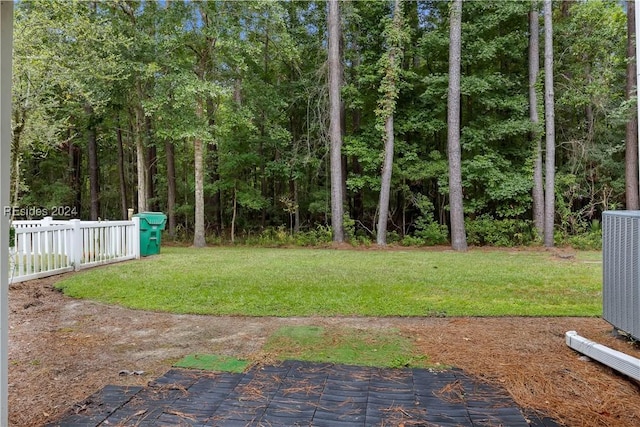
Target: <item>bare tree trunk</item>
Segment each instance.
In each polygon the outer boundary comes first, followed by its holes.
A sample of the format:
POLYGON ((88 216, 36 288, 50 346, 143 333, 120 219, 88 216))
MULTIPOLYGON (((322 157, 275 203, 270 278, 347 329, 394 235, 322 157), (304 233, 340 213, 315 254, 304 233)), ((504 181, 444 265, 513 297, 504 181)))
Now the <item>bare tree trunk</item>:
POLYGON ((128 219, 127 187, 126 182, 126 177, 124 163, 124 153, 122 133, 122 129, 118 126, 116 131, 117 141, 118 163, 119 184, 120 192, 121 218, 124 220, 128 219))
POLYGON ((555 194, 555 133, 554 92, 553 67, 554 62, 553 47, 552 0, 544 0, 544 16, 545 52, 544 59, 545 81, 545 128, 546 132, 545 145, 546 150, 545 157, 545 213, 544 236, 544 245, 547 247, 554 247, 555 194))
POLYGON ((138 213, 148 211, 146 180, 147 169, 145 148, 144 141, 144 114, 140 105, 135 107, 135 114, 136 118, 135 127, 136 154, 137 176, 138 213))
POLYGON ((97 221, 100 216, 100 191, 99 172, 97 148, 97 144, 96 127, 94 123, 95 118, 93 109, 90 105, 86 104, 84 108, 88 117, 89 125, 87 129, 87 149, 90 189, 90 221, 97 221))
MULTIPOLYGON (((26 119, 26 112, 23 112, 18 119, 14 113, 14 118, 16 125, 12 132, 11 153, 10 167, 11 169, 11 181, 13 185, 11 191, 10 204, 13 206, 18 206, 21 184, 21 141, 22 133, 25 127, 26 119)), ((13 221, 13 210, 11 218, 13 221)))
MULTIPOLYGON (((204 153, 203 142, 198 136, 194 142, 194 157, 195 179, 195 214, 194 237, 193 246, 198 248, 206 246, 205 236, 204 215, 204 153)), ((196 114, 200 120, 203 116, 203 108, 201 100, 196 100, 196 114)))
POLYGON ((72 130, 68 128, 67 137, 69 141, 68 148, 68 160, 69 180, 70 186, 74 194, 74 210, 77 214, 77 218, 80 218, 82 206, 82 189, 81 187, 82 171, 81 167, 82 163, 82 152, 78 146, 72 141, 72 130))
MULTIPOLYGON (((381 178, 381 188, 379 198, 379 214, 376 237, 377 244, 382 246, 386 245, 386 235, 389 212, 390 194, 394 153, 394 112, 398 90, 397 85, 398 81, 399 69, 395 61, 401 61, 401 46, 395 44, 394 40, 390 40, 388 63, 382 83, 384 86, 384 96, 382 109, 385 116, 385 144, 384 157, 381 178)), ((403 21, 400 0, 394 0, 393 32, 398 32, 402 31, 403 21)), ((395 36, 397 44, 398 34, 395 36)))
POLYGON ((176 228, 175 208, 176 200, 176 185, 175 162, 175 157, 174 146, 172 142, 166 139, 165 143, 165 147, 167 174, 167 205, 168 227, 168 233, 171 238, 175 238, 176 228))
POLYGON ((390 192, 392 174, 394 143, 394 116, 391 115, 385 119, 385 134, 386 136, 384 158, 381 179, 381 188, 379 198, 379 214, 376 235, 376 240, 377 244, 382 246, 386 245, 386 241, 387 223, 389 214, 390 192))
POLYGON ((340 12, 338 0, 328 0, 328 62, 329 84, 330 122, 329 128, 330 144, 331 203, 331 219, 334 243, 344 243, 343 213, 343 176, 341 150, 342 146, 341 123, 341 74, 340 41, 341 34, 340 23, 340 12))
POLYGON ((534 145, 534 161, 533 184, 532 196, 533 206, 533 219, 535 227, 539 237, 542 238, 544 233, 544 191, 543 162, 541 136, 539 126, 539 115, 537 105, 538 101, 536 87, 539 71, 539 15, 536 2, 532 2, 532 7, 529 18, 530 35, 529 40, 529 101, 530 119, 532 127, 531 135, 534 145))
MULTIPOLYGON (((213 227, 216 234, 219 235, 222 233, 222 225, 221 192, 218 187, 213 194, 205 198, 205 209, 213 213, 213 227)), ((214 184, 220 180, 218 147, 216 141, 212 141, 207 144, 208 161, 207 164, 207 179, 214 184)), ((218 107, 212 98, 207 98, 206 102, 207 110, 207 118, 209 127, 213 131, 215 124, 215 114, 218 107)))
POLYGON ((237 212, 237 191, 235 186, 234 184, 233 197, 233 208, 232 212, 231 229, 231 243, 235 243, 235 227, 237 212))
POLYGON ((297 179, 292 180, 293 188, 293 200, 295 208, 294 215, 294 225, 293 229, 294 233, 300 233, 300 217, 299 198, 298 183, 297 179))
MULTIPOLYGON (((640 209, 639 191, 638 152, 638 116, 636 110, 630 117, 626 124, 625 150, 625 178, 626 208, 629 210, 636 210, 640 209)), ((628 60, 626 74, 626 98, 630 99, 637 95, 637 74, 635 20, 635 0, 627 0, 627 54, 628 60)))
MULTIPOLYGON (((11 206, 18 206, 18 203, 20 194, 21 168, 20 155, 19 150, 15 150, 17 151, 11 153, 13 158, 11 164, 12 169, 11 178, 13 182, 12 196, 10 202, 11 206)), ((13 210, 12 212, 12 220, 13 218, 13 210)))
POLYGON ((147 197, 149 209, 153 211, 158 211, 158 202, 156 198, 155 178, 157 174, 157 154, 156 145, 150 144, 147 149, 147 164, 149 168, 147 175, 147 197))
POLYGON ((460 122, 460 100, 461 94, 460 90, 461 70, 461 36, 462 0, 454 0, 451 10, 450 31, 449 70, 448 107, 448 141, 449 179, 449 192, 452 248, 457 251, 467 251, 467 245, 464 218, 461 167, 460 122))

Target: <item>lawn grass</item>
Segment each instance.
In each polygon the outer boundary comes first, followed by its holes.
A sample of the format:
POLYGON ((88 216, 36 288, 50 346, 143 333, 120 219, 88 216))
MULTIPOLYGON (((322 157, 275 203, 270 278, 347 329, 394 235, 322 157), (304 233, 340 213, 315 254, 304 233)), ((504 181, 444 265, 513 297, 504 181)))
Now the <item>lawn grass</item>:
POLYGON ((464 253, 429 250, 352 250, 240 248, 230 247, 196 248, 163 247, 160 255, 93 269, 71 275, 56 285, 69 296, 94 300, 138 309, 184 313, 224 315, 273 316, 591 316, 601 315, 601 252, 578 252, 574 259, 560 259, 545 251, 509 250, 474 250, 464 253))
POLYGON ((249 365, 248 361, 237 359, 233 357, 220 355, 208 354, 192 354, 184 357, 173 365, 182 368, 229 372, 239 373, 244 372, 249 365))
POLYGON ((402 335, 396 330, 374 331, 367 331, 350 328, 326 328, 318 326, 284 326, 271 335, 263 348, 264 352, 276 354, 279 360, 301 360, 305 361, 396 368, 412 367, 427 368, 432 367, 427 356, 418 354, 415 350, 412 340, 402 335))

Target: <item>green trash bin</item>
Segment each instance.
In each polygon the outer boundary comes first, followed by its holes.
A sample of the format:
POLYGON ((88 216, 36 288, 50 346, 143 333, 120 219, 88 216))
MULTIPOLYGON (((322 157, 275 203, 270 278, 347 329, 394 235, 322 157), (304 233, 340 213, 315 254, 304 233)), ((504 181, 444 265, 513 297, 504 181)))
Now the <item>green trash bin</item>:
POLYGON ((160 253, 161 239, 162 232, 165 228, 167 218, 165 214, 160 212, 142 212, 132 216, 139 218, 140 224, 140 255, 143 256, 155 255, 160 253))

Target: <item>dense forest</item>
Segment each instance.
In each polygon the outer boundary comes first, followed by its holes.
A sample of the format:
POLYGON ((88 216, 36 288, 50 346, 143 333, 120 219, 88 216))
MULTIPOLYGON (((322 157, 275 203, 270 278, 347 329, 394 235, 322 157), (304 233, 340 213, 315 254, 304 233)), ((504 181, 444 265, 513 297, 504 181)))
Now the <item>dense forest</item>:
POLYGON ((342 226, 345 241, 422 245, 451 243, 457 210, 462 221, 462 237, 470 244, 514 245, 543 242, 543 208, 551 203, 551 243, 598 243, 601 211, 637 207, 637 160, 625 163, 625 154, 635 146, 635 82, 628 79, 633 49, 627 49, 627 18, 634 5, 616 1, 543 1, 400 1, 110 1, 104 2, 36 0, 15 3, 11 203, 20 207, 61 207, 83 219, 126 219, 128 209, 166 212, 168 236, 202 245, 213 242, 265 239, 314 243, 329 240, 342 226), (459 175, 450 174, 457 142, 459 175))

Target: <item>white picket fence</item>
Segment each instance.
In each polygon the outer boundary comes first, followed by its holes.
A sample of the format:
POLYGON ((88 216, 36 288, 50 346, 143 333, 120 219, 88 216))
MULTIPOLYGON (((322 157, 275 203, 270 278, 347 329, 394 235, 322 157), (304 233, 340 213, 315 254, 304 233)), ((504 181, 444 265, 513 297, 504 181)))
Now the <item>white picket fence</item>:
POLYGON ((9 283, 15 283, 105 264, 140 258, 140 220, 136 216, 130 221, 83 221, 76 219, 65 221, 54 220, 49 216, 42 220, 32 221, 13 221, 12 226, 15 230, 14 246, 10 248, 9 283))

